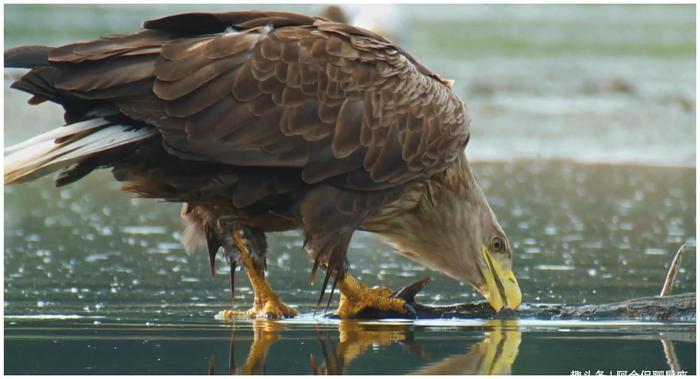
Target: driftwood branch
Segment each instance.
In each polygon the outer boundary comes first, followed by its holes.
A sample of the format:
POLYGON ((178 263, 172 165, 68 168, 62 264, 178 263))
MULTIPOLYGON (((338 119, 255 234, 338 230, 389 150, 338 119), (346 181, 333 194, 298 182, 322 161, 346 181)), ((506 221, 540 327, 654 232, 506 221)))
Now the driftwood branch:
POLYGON ((466 304, 450 306, 438 306, 434 307, 418 304, 414 305, 418 318, 494 318, 503 319, 524 318, 554 320, 552 319, 607 320, 685 321, 694 322, 696 318, 696 294, 693 292, 661 297, 657 296, 637 298, 612 303, 585 305, 560 305, 524 304, 516 311, 502 311, 497 315, 487 303, 466 304))
POLYGON ((659 296, 666 296, 671 294, 672 288, 676 277, 679 270, 682 257, 685 252, 685 246, 687 245, 683 244, 676 253, 669 269, 663 285, 659 296))
MULTIPOLYGON (((656 296, 630 299, 612 303, 585 305, 524 304, 516 311, 503 311, 497 314, 486 302, 481 303, 434 307, 418 304, 413 304, 418 318, 490 318, 504 319, 523 318, 553 320, 551 319, 606 320, 682 321, 695 322, 696 318, 696 292, 674 295, 670 295, 686 248, 685 243, 679 249, 675 255, 664 281, 660 295, 656 296)), ((407 287, 416 287, 407 301, 412 300, 416 293, 428 283, 428 278, 407 287)))

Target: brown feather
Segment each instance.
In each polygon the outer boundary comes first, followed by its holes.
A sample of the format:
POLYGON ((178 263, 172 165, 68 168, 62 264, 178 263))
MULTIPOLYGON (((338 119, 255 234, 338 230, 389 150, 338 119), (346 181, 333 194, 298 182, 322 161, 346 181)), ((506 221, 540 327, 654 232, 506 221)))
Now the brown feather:
POLYGON ((365 106, 364 101, 352 100, 345 100, 339 110, 335 127, 335 132, 332 147, 334 155, 337 159, 342 159, 347 157, 360 147, 360 138, 359 133, 362 126, 363 110, 365 106))
POLYGON ((66 91, 70 91, 74 90, 87 92, 93 90, 105 88, 123 84, 136 82, 153 76, 156 56, 151 55, 111 59, 103 62, 93 62, 81 65, 71 69, 63 71, 55 83, 56 88, 66 91))
MULTIPOLYGON (((313 17, 282 12, 254 11, 244 12, 180 14, 146 22, 143 30, 130 35, 112 36, 50 49, 45 67, 36 68, 13 86, 65 106, 67 118, 77 118, 107 110, 139 127, 155 128, 161 140, 136 150, 147 150, 158 157, 137 154, 114 170, 116 175, 125 180, 124 189, 146 196, 185 201, 206 199, 236 210, 262 209, 260 214, 246 213, 246 220, 252 224, 269 222, 277 227, 302 227, 315 267, 325 267, 324 288, 334 275, 334 285, 346 270, 346 250, 354 230, 390 201, 387 193, 401 193, 407 183, 425 180, 448 169, 461 155, 468 136, 469 119, 466 108, 441 77, 424 67, 406 52, 375 33, 360 28, 313 17), (242 175, 236 184, 222 178, 226 175, 239 175, 246 170, 257 172, 253 176, 242 175), (294 222, 270 214, 285 208, 294 222)), ((212 240, 209 253, 213 263, 217 242, 212 240)), ((72 175, 81 176, 85 170, 77 168, 72 175)))
POLYGON ((250 63, 249 62, 236 70, 236 74, 232 86, 232 93, 236 99, 241 102, 248 102, 254 100, 263 94, 262 92, 255 77, 254 77, 250 63))
POLYGON ((190 93, 226 72, 231 72, 233 68, 239 65, 244 61, 243 56, 238 59, 234 59, 226 58, 213 61, 206 65, 199 68, 195 71, 177 81, 164 81, 156 80, 153 91, 157 96, 164 100, 174 100, 182 97, 190 93))
POLYGON ((212 80, 206 83, 194 91, 183 97, 166 103, 165 112, 172 117, 190 117, 207 108, 230 92, 231 84, 234 79, 236 71, 230 71, 219 76, 216 80, 212 80))

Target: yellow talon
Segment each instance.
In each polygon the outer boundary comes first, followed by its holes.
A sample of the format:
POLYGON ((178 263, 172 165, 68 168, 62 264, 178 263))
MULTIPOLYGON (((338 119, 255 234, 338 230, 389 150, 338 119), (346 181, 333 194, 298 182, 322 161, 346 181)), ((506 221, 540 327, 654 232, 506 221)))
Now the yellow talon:
POLYGON ((391 298, 393 291, 387 288, 368 288, 347 273, 339 283, 338 287, 341 293, 339 306, 335 314, 342 319, 352 318, 356 317, 365 310, 370 309, 403 315, 408 315, 408 311, 406 307, 406 301, 398 298, 391 298))
POLYGON ((252 308, 246 311, 225 310, 219 313, 218 317, 222 319, 253 318, 280 319, 297 316, 299 311, 285 304, 280 300, 279 296, 270 286, 266 280, 262 270, 258 271, 255 267, 249 251, 239 229, 235 228, 233 232, 234 241, 240 253, 242 263, 245 268, 254 293, 254 304, 252 308))

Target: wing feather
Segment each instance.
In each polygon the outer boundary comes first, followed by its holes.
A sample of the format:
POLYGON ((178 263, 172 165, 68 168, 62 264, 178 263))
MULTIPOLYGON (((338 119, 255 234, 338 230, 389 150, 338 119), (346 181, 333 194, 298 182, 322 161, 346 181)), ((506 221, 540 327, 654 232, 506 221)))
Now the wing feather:
POLYGON ((197 13, 173 16, 145 23, 145 29, 132 35, 111 36, 52 49, 48 62, 61 64, 55 87, 74 96, 111 102, 127 116, 153 125, 160 131, 168 151, 183 158, 206 160, 235 165, 296 167, 302 170, 302 178, 312 184, 329 179, 336 185, 357 190, 375 190, 393 187, 400 183, 437 173, 453 162, 467 141, 469 120, 465 106, 438 75, 431 72, 402 50, 376 34, 351 26, 329 22, 323 19, 277 12, 233 12, 218 14, 197 13))
POLYGON ((341 105, 336 117, 335 130, 332 145, 332 149, 335 157, 339 159, 345 158, 357 150, 361 147, 360 140, 360 134, 362 127, 363 111, 365 106, 363 101, 347 99, 341 105))
POLYGON ((245 57, 240 56, 235 59, 219 59, 197 68, 196 71, 192 72, 178 80, 172 81, 165 81, 157 80, 153 88, 153 92, 160 98, 167 101, 181 98, 199 88, 205 84, 218 77, 225 72, 231 72, 245 60, 245 57))

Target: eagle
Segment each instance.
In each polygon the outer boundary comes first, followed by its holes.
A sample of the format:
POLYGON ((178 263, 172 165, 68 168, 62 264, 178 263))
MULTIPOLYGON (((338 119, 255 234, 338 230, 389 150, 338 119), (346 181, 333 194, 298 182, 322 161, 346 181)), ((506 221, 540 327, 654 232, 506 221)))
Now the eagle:
POLYGON ((325 273, 317 308, 330 284, 329 304, 335 290, 341 293, 336 315, 341 318, 361 317, 368 309, 415 316, 411 297, 428 282, 422 281, 404 291, 367 287, 352 276, 346 254, 355 230, 379 234, 400 255, 473 286, 495 310, 518 307, 522 296, 513 272, 511 246, 476 179, 465 154, 471 121, 466 106, 452 90, 452 83, 424 66, 400 47, 372 31, 320 17, 273 11, 245 11, 221 13, 185 13, 148 21, 134 34, 112 35, 57 47, 23 46, 5 50, 5 67, 30 69, 11 86, 32 95, 28 104, 57 103, 64 108, 65 125, 6 149, 4 181, 7 185, 26 182, 57 171, 55 186, 69 185, 99 168, 110 168, 123 191, 141 197, 182 203, 183 245, 190 251, 203 250, 209 254, 212 276, 217 253, 223 250, 231 266, 231 276, 239 265, 245 268, 254 291, 254 306, 247 312, 226 311, 224 315, 275 318, 293 317, 299 312, 283 302, 266 280, 266 232, 302 230, 305 249, 313 263, 312 278, 320 267, 325 273))

